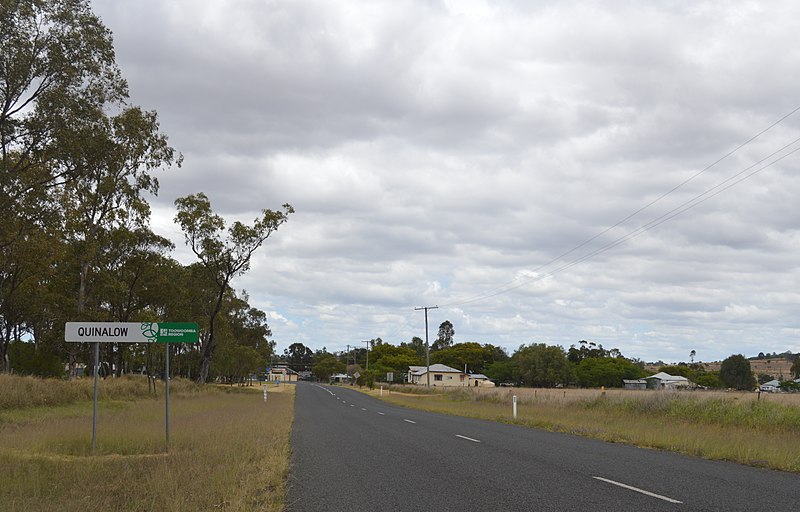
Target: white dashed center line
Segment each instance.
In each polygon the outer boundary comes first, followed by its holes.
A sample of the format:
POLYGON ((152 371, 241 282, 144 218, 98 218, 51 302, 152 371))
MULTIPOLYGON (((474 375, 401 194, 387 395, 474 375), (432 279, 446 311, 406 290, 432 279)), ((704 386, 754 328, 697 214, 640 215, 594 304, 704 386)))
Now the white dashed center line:
POLYGON ((595 476, 592 478, 633 491, 649 496, 666 501, 672 503, 678 504, 682 504, 682 502, 662 495, 657 494, 625 484, 601 477, 595 476))
POLYGON ((379 415, 384 415, 386 414, 382 412, 378 412, 379 415))
POLYGON ((412 424, 416 424, 416 422, 408 419, 404 419, 404 421, 412 424))
POLYGON ((476 439, 461 435, 456 434, 456 437, 470 441, 477 443, 480 443, 481 441, 476 439))

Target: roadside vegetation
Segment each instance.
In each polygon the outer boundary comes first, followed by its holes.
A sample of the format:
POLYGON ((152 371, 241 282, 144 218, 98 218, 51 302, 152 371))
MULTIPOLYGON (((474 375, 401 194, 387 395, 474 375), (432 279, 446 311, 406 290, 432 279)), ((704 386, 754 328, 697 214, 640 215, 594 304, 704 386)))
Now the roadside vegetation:
MULTIPOLYGON (((712 459, 727 460, 744 464, 800 473, 800 447, 796 442, 800 429, 800 394, 767 394, 703 391, 680 391, 493 388, 438 388, 420 393, 420 387, 392 387, 392 391, 384 389, 381 398, 394 404, 448 414, 478 418, 579 435, 603 440, 671 451, 712 459), (512 398, 515 394, 517 398, 518 415, 515 420, 512 415, 512 398)), ((370 394, 381 395, 377 389, 370 394)))
MULTIPOLYGON (((268 365, 275 352, 266 313, 250 305, 247 293, 233 289, 232 280, 248 272, 251 258, 294 210, 287 203, 277 210, 264 209, 252 223, 229 222, 214 211, 206 194, 182 190, 183 197, 174 198, 176 220, 197 262, 186 265, 173 258, 174 243, 151 230, 149 200, 159 192, 158 175, 185 163, 160 127, 157 112, 132 104, 128 85, 116 63, 112 34, 93 11, 89 0, 1 1, 0 62, 0 221, 0 372, 56 377, 80 377, 94 361, 90 344, 64 342, 64 322, 196 322, 201 330, 199 343, 173 346, 173 375, 201 381, 239 381, 268 365)), ((163 349, 143 344, 103 344, 100 350, 101 372, 116 375, 146 372, 149 376, 163 375, 163 349)))
POLYGON ((72 511, 99 510, 140 511, 162 510, 167 511, 222 510, 229 511, 283 511, 284 485, 289 459, 289 435, 293 419, 294 386, 270 386, 266 404, 260 387, 199 386, 187 380, 175 379, 170 386, 171 440, 169 454, 165 449, 164 383, 159 383, 154 397, 144 376, 104 380, 100 386, 96 454, 91 452, 92 404, 92 379, 70 381, 0 376, 0 474, 4 475, 0 495, 3 511, 72 511))

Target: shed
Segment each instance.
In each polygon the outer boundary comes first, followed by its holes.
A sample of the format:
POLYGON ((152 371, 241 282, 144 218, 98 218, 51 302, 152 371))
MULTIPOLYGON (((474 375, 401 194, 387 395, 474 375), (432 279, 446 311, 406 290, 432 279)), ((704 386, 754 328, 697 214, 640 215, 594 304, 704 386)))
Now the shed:
POLYGON ((643 379, 623 379, 624 389, 642 390, 647 389, 647 380, 643 379))
POLYGON ((468 378, 467 385, 471 387, 494 387, 495 385, 486 375, 477 373, 472 373, 474 374, 469 374, 468 378))

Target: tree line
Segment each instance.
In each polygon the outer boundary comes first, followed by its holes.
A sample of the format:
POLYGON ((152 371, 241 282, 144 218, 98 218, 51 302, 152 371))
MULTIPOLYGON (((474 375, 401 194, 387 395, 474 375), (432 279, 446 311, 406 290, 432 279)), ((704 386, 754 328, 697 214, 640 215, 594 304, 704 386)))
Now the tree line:
MULTIPOLYGON (((618 349, 606 349, 600 344, 583 340, 567 349, 560 346, 540 343, 523 344, 510 355, 502 347, 474 342, 454 343, 455 331, 451 322, 446 320, 440 325, 437 338, 429 347, 431 364, 442 364, 471 373, 482 373, 498 384, 537 387, 574 386, 593 387, 622 387, 622 379, 633 379, 645 376, 644 363, 638 360, 626 358, 618 349)), ((409 366, 422 366, 426 364, 427 349, 422 338, 414 337, 409 341, 394 345, 379 338, 371 339, 368 347, 360 347, 330 354, 325 348, 314 352, 298 342, 286 350, 286 362, 310 370, 316 378, 326 382, 335 373, 359 374, 359 384, 370 384, 376 381, 404 382, 409 366)))
MULTIPOLYGON (((644 362, 638 359, 625 357, 617 348, 607 349, 601 344, 582 340, 566 349, 562 346, 540 343, 522 344, 510 355, 501 347, 473 342, 454 343, 455 329, 450 321, 445 321, 440 326, 437 338, 430 346, 430 364, 439 363, 471 373, 482 373, 497 384, 533 387, 623 387, 623 380, 634 380, 648 376, 644 362)), ((333 374, 344 373, 350 375, 359 374, 358 384, 369 385, 377 381, 399 383, 404 383, 409 366, 424 366, 426 362, 426 345, 420 337, 413 337, 410 342, 404 342, 394 345, 377 338, 370 340, 369 347, 354 347, 350 350, 330 353, 324 348, 315 352, 300 343, 293 343, 284 353, 282 361, 297 369, 311 370, 316 379, 327 381, 333 374)), ((724 359, 719 371, 708 371, 702 363, 680 363, 676 365, 663 365, 657 370, 675 376, 683 376, 699 387, 711 389, 724 389, 753 390, 758 383, 745 356, 737 354, 724 359)), ((800 358, 791 370, 795 377, 800 377, 800 358)), ((791 388, 787 380, 786 389, 791 388)))
MULTIPOLYGON (((75 375, 80 365, 91 361, 86 345, 63 342, 65 321, 197 321, 202 331, 198 346, 175 346, 175 373, 204 382, 211 378, 234 379, 264 366, 275 351, 265 313, 249 305, 247 293, 231 288, 231 281, 247 271, 253 254, 294 210, 287 204, 277 211, 265 209, 250 226, 236 221, 228 227, 202 192, 175 199, 176 219, 198 261, 184 266, 170 256, 174 244, 150 230, 150 207, 146 198, 158 194, 156 171, 182 165, 183 159, 160 130, 157 113, 130 103, 128 86, 115 61, 112 35, 84 0, 22 0, 0 2, 0 173, 0 362, 3 371, 42 375, 75 375)), ((102 343, 102 372, 158 372, 164 347, 102 343)))

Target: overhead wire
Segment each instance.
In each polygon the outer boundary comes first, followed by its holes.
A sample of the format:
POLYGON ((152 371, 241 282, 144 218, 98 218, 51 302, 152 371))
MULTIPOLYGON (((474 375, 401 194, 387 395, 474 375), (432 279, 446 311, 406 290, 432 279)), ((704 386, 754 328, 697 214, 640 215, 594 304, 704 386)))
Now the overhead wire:
POLYGON ((724 185, 742 175, 768 159, 780 153, 798 142, 800 138, 794 140, 781 148, 684 203, 631 232, 551 272, 539 274, 539 272, 589 244, 638 215, 675 192, 701 175, 750 144, 800 110, 798 106, 730 151, 682 182, 614 224, 565 252, 534 269, 531 277, 518 277, 481 294, 474 295, 462 300, 442 304, 441 307, 453 307, 477 302, 501 295, 560 272, 613 248, 651 229, 700 204, 770 166, 797 152, 800 148, 794 150, 728 186, 724 185), (699 199, 720 187, 724 188, 703 199, 699 199), (697 204, 681 209, 696 200, 697 204))

